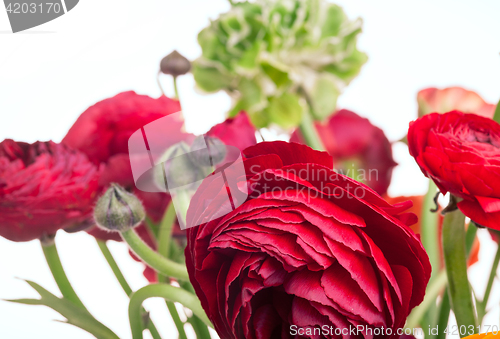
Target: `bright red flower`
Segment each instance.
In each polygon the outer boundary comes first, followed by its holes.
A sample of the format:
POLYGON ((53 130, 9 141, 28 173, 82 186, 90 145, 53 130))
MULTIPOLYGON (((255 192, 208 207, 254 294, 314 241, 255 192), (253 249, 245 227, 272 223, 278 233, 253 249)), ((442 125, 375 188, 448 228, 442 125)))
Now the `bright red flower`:
POLYGON ((90 162, 85 154, 71 149, 63 145, 52 142, 38 142, 30 144, 7 139, 0 143, 0 235, 12 241, 28 241, 55 234, 58 229, 70 228, 87 221, 92 212, 94 201, 98 192, 98 182, 99 172, 96 166, 90 162))
MULTIPOLYGON (((249 186, 249 199, 240 206, 223 217, 187 230, 186 262, 191 281, 204 309, 222 338, 291 338, 290 325, 305 327, 328 325, 338 328, 354 327, 358 325, 396 329, 403 326, 410 310, 422 301, 431 270, 428 258, 419 240, 407 225, 416 222, 415 214, 401 213, 411 206, 411 202, 391 206, 368 187, 333 171, 333 160, 327 153, 315 151, 304 145, 281 142, 264 142, 244 150, 246 174, 239 184, 249 186)), ((195 224, 222 208, 220 201, 227 201, 227 192, 223 186, 216 194, 209 176, 197 191, 190 205, 187 225, 195 224)))
MULTIPOLYGON (((381 129, 372 125, 368 119, 361 117, 355 113, 345 109, 337 112, 324 124, 316 123, 316 128, 322 140, 327 152, 333 157, 334 166, 345 174, 351 176, 349 171, 350 163, 354 163, 357 171, 353 173, 355 178, 363 182, 380 194, 386 193, 390 183, 392 175, 392 169, 398 164, 393 160, 391 144, 381 129)), ((298 142, 303 142, 298 130, 291 136, 291 141, 298 142)))
POLYGON ((408 133, 408 141, 410 153, 415 159, 425 176, 433 180, 443 194, 450 193, 462 199, 457 206, 462 212, 477 224, 499 230, 500 226, 500 125, 493 120, 476 115, 454 111, 444 114, 433 113, 425 116, 411 123, 408 133))
POLYGON ((418 110, 418 116, 421 117, 427 114, 436 112, 439 113, 445 113, 450 111, 457 110, 466 113, 472 113, 489 118, 493 118, 495 107, 495 105, 486 103, 477 93, 458 87, 452 87, 441 89, 433 88, 429 88, 422 90, 417 94, 418 110))

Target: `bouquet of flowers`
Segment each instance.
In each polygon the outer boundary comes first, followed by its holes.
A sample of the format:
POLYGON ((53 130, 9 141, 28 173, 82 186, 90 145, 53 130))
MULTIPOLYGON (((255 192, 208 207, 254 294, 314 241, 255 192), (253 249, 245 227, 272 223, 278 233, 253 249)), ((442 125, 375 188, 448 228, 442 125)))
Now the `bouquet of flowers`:
POLYGON ((197 37, 203 53, 193 63, 175 51, 161 60, 158 77, 172 77, 176 95, 154 98, 129 91, 101 101, 84 110, 60 143, 44 142, 27 143, 8 139, 0 142, 0 236, 15 242, 38 240, 61 295, 55 295, 33 281, 26 281, 41 297, 37 299, 16 299, 9 302, 50 307, 68 321, 99 339, 118 339, 116 334, 90 313, 69 282, 57 252, 57 232, 86 232, 94 237, 107 263, 130 300, 128 311, 132 339, 162 337, 142 302, 153 297, 163 298, 175 325, 169 338, 188 338, 185 325, 190 324, 197 339, 220 338, 224 339, 333 338, 396 338, 408 336, 443 339, 451 316, 455 318, 460 337, 480 333, 500 258, 500 250, 496 253, 483 298, 479 299, 471 289, 466 269, 478 260, 477 228, 487 228, 495 241, 500 237, 500 146, 500 107, 485 102, 479 95, 461 88, 425 89, 418 93, 418 113, 402 141, 430 184, 426 196, 390 197, 387 192, 395 165, 391 145, 383 131, 353 111, 337 108, 338 97, 368 59, 355 45, 363 22, 349 19, 340 7, 322 0, 261 0, 232 3, 229 11, 210 23, 197 37), (207 92, 226 91, 233 103, 226 120, 199 136, 186 131, 175 80, 191 71, 200 90, 207 92), (149 285, 132 291, 107 245, 110 241, 125 242, 133 259, 142 262, 149 285), (264 139, 259 131, 264 128, 289 134, 289 142, 264 139), (449 203, 443 208, 438 200, 441 193, 449 203))

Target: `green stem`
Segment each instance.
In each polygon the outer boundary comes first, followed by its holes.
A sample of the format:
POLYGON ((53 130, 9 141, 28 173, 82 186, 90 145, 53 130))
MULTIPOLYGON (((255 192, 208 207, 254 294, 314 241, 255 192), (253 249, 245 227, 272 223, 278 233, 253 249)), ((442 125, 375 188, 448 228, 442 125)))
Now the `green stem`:
POLYGON ((476 238, 477 228, 471 221, 468 226, 465 237, 465 241, 467 257, 468 258, 470 257, 471 251, 475 240, 476 238))
POLYGON ((177 77, 175 76, 173 76, 173 85, 175 93, 174 99, 180 100, 179 99, 179 93, 177 83, 177 77))
MULTIPOLYGON (((98 245, 102 253, 119 283, 126 295, 130 297, 133 292, 131 288, 122 273, 119 267, 111 253, 108 247, 106 242, 101 240, 96 239, 98 245)), ((154 339, 162 339, 154 324, 150 319, 148 324, 148 328, 151 334, 154 339)), ((146 314, 146 310, 144 308, 141 310, 142 314, 146 314)))
POLYGON ((440 260, 438 232, 438 213, 429 211, 435 207, 434 198, 437 192, 437 187, 433 181, 429 179, 429 184, 428 191, 424 198, 423 205, 421 225, 421 241, 429 257, 432 268, 431 279, 429 283, 431 283, 434 277, 435 273, 440 271, 440 260))
POLYGON ((194 295, 180 288, 165 284, 152 284, 144 287, 133 293, 130 299, 129 310, 129 317, 133 338, 134 339, 142 339, 142 328, 143 330, 141 315, 140 311, 142 303, 149 298, 158 297, 166 299, 173 302, 178 302, 190 309, 196 315, 208 325, 213 326, 201 306, 199 299, 194 295))
POLYGON ((166 304, 172 318, 177 329, 179 334, 179 338, 177 339, 187 339, 187 336, 184 328, 184 324, 181 319, 178 312, 174 302, 167 300, 166 299, 166 304))
POLYGON ((51 241, 41 241, 42 248, 48 265, 56 283, 58 286, 64 298, 72 302, 76 305, 84 309, 86 309, 85 307, 74 290, 66 275, 59 256, 55 242, 55 240, 51 241))
POLYGON ((169 257, 171 241, 172 237, 173 226, 176 218, 176 214, 173 202, 171 202, 168 207, 162 219, 159 227, 158 242, 158 253, 167 259, 169 257))
MULTIPOLYGON (((451 309, 450 301, 448 292, 445 290, 443 294, 443 297, 440 305, 436 323, 438 330, 438 334, 434 337, 437 339, 446 339, 446 334, 444 330, 447 326, 449 321, 449 317, 451 309)), ((466 246, 467 257, 470 258, 471 250, 474 243, 475 238, 477 231, 477 227, 470 223, 467 229, 466 234, 466 238, 465 242, 466 246)))
MULTIPOLYGON (((210 339, 211 337, 207 326, 200 318, 195 315, 192 315, 194 316, 188 318, 188 322, 192 325, 194 330, 196 334, 197 339, 210 339)), ((183 289, 191 293, 196 294, 196 293, 191 283, 187 282, 181 282, 180 285, 183 289)))
POLYGON ((500 260, 500 245, 499 245, 496 253, 490 273, 485 292, 483 299, 479 304, 478 302, 478 311, 479 323, 481 324, 484 317, 486 313, 486 309, 487 305, 490 295, 493 284, 496 277, 499 264, 500 260))
POLYGON ((162 73, 160 69, 157 74, 157 77, 156 78, 158 86, 163 96, 165 96, 165 93, 163 87, 161 83, 160 77, 162 73))
POLYGON ((128 230, 120 233, 122 237, 136 255, 144 261, 144 263, 163 275, 182 280, 189 281, 189 276, 186 267, 183 265, 175 262, 164 257, 152 249, 141 239, 133 229, 128 230))
POLYGON ((316 150, 322 151, 326 150, 318 134, 316 129, 312 118, 309 111, 305 109, 302 115, 302 120, 299 126, 300 131, 303 138, 307 145, 316 150))
POLYGON ((447 328, 449 321, 449 317, 451 308, 449 296, 448 291, 445 290, 442 301, 440 306, 439 311, 437 322, 438 333, 436 337, 438 339, 445 339, 446 337, 445 329, 447 328))
POLYGON ((176 205, 179 211, 178 212, 179 217, 180 215, 179 221, 180 223, 185 225, 186 223, 187 212, 190 204, 191 199, 193 192, 186 190, 180 190, 171 194, 173 194, 172 200, 173 198, 176 202, 176 205))
MULTIPOLYGON (((467 327, 471 325, 477 330, 477 318, 474 309, 471 290, 468 279, 467 272, 465 237, 465 217, 459 209, 446 213, 443 223, 442 235, 443 243, 443 248, 446 270, 448 278, 448 291, 451 303, 451 307, 455 314, 458 326, 464 325, 467 327)), ((455 198, 451 195, 452 203, 455 198)))
POLYGON ((158 233, 159 231, 157 225, 155 225, 154 221, 148 216, 146 216, 145 220, 144 220, 150 234, 152 234, 152 237, 155 242, 158 237, 158 233))
MULTIPOLYGON (((166 258, 169 257, 171 241, 173 226, 175 221, 176 215, 174 206, 173 202, 171 202, 165 212, 160 224, 158 231, 158 248, 157 250, 160 255, 166 258)), ((171 316, 178 331, 179 335, 179 339, 188 339, 184 328, 184 324, 181 319, 177 310, 174 303, 170 301, 166 300, 166 304, 171 316)), ((168 278, 160 273, 157 273, 158 282, 163 283, 168 283, 168 278)))
POLYGON ((494 113, 493 120, 497 122, 498 123, 500 123, 500 100, 497 105, 494 113))
POLYGON ((424 299, 421 304, 412 311, 410 315, 407 319, 406 327, 412 329, 418 326, 422 318, 428 309, 433 305, 435 305, 437 298, 441 292, 446 286, 447 281, 447 277, 445 271, 441 271, 436 277, 433 282, 433 283, 429 285, 426 291, 424 299))
POLYGON ((188 321, 192 326, 195 332, 196 336, 197 339, 211 339, 210 333, 207 326, 198 316, 194 315, 193 316, 188 318, 188 321))
POLYGON ((130 296, 133 292, 125 278, 122 273, 111 253, 105 241, 100 240, 96 239, 96 241, 102 253, 109 265, 117 280, 127 296, 130 296))

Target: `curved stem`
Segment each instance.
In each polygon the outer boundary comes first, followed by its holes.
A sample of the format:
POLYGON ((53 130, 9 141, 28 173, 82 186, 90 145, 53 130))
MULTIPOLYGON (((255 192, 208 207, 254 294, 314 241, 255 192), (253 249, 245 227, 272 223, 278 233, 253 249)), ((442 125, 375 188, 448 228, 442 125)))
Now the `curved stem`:
POLYGON ((316 150, 322 151, 326 150, 320 138, 314 125, 313 119, 308 111, 305 109, 302 115, 302 120, 299 126, 300 131, 303 138, 307 145, 316 150))
POLYGON ((148 265, 155 270, 163 275, 182 280, 189 281, 189 276, 185 266, 163 257, 148 246, 137 234, 133 229, 131 229, 120 233, 122 237, 136 255, 148 265))
MULTIPOLYGON (((465 217, 460 210, 457 209, 446 214, 444 219, 442 232, 443 242, 443 248, 446 270, 448 278, 448 291, 450 298, 451 307, 455 314, 458 326, 464 325, 467 326, 473 325, 477 332, 477 321, 472 298, 472 294, 469 283, 467 273, 465 238, 465 217)), ((455 199, 452 195, 450 199, 455 199)))
POLYGON ((59 256, 55 242, 56 241, 49 241, 47 242, 41 241, 42 249, 48 265, 56 283, 58 286, 64 298, 72 302, 76 305, 84 309, 86 309, 85 307, 74 290, 66 275, 59 256))
MULTIPOLYGON (((108 247, 106 242, 101 240, 96 239, 98 245, 103 255, 108 263, 119 283, 123 290, 129 297, 133 292, 131 288, 122 273, 110 251, 108 247)), ((149 321, 148 328, 151 334, 154 339, 162 339, 154 324, 152 321, 149 321)), ((142 314, 146 314, 148 312, 142 307, 142 314)))
POLYGON ((152 284, 144 287, 133 293, 130 299, 129 310, 129 317, 133 338, 134 339, 142 339, 142 321, 140 311, 142 303, 149 298, 158 297, 166 299, 173 302, 178 302, 192 310, 194 314, 204 321, 207 325, 212 326, 212 325, 201 306, 199 299, 194 295, 180 288, 165 284, 152 284))

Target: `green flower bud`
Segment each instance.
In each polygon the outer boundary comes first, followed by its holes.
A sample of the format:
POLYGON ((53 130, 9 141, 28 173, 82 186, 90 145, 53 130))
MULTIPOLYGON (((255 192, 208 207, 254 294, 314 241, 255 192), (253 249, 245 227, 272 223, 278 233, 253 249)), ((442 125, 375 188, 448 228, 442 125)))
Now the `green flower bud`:
POLYGON ((102 229, 115 232, 121 232, 126 231, 139 225, 145 219, 145 211, 141 202, 137 197, 120 186, 116 184, 111 184, 110 188, 99 199, 94 210, 94 218, 97 225, 102 229))
POLYGON ((166 185, 168 190, 178 187, 189 185, 205 178, 208 172, 194 163, 189 153, 191 148, 184 142, 179 142, 169 148, 159 160, 162 164, 156 167, 154 176, 156 184, 160 187, 165 187, 165 178, 166 180, 166 185))
POLYGON ((191 146, 190 156, 194 163, 200 166, 210 167, 215 165, 223 161, 226 155, 227 151, 226 146, 219 138, 201 135, 196 138, 193 142, 191 146))
POLYGON ((189 60, 176 51, 174 51, 162 59, 160 63, 160 69, 162 73, 176 77, 180 75, 183 75, 189 72, 191 68, 191 64, 189 60))

